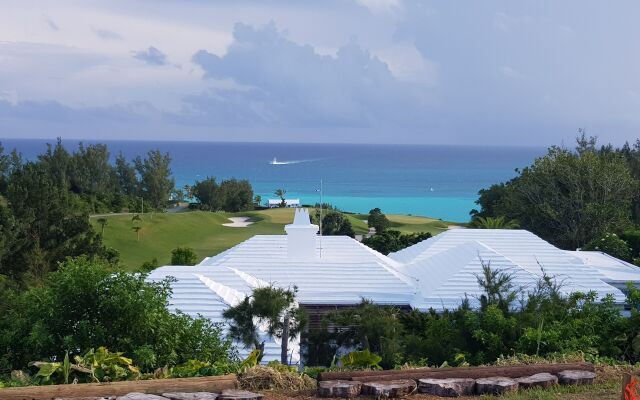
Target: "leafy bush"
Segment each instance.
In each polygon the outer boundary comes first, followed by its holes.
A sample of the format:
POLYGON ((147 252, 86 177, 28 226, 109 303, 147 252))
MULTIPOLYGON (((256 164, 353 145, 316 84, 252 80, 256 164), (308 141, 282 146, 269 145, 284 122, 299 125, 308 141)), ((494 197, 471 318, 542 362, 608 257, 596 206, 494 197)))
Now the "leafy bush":
POLYGON ((171 253, 171 265, 180 265, 184 266, 195 265, 197 262, 197 256, 192 248, 186 247, 178 247, 173 249, 171 253))
POLYGON ((169 281, 150 283, 145 281, 145 274, 134 274, 115 271, 107 265, 83 258, 64 261, 58 271, 49 275, 42 287, 33 287, 23 292, 9 288, 0 292, 0 366, 4 372, 26 366, 32 360, 61 360, 67 349, 72 355, 81 355, 93 348, 102 346, 134 356, 134 362, 138 356, 143 367, 148 370, 168 365, 176 365, 191 359, 197 359, 208 362, 228 361, 234 354, 230 341, 223 338, 222 329, 209 320, 170 313, 167 306, 171 290, 169 281))
POLYGON ((362 351, 354 351, 347 354, 341 357, 341 362, 344 367, 351 369, 382 369, 379 364, 382 360, 382 357, 370 352, 369 349, 366 349, 362 351))
MULTIPOLYGON (((537 357, 556 357, 560 354, 574 354, 579 352, 589 359, 636 362, 640 359, 640 290, 630 285, 627 290, 628 302, 632 307, 630 318, 623 317, 610 296, 600 299, 593 293, 576 293, 563 297, 561 289, 562 283, 542 272, 541 278, 525 299, 516 298, 512 280, 507 272, 494 270, 487 264, 483 274, 478 277, 478 284, 483 290, 479 309, 471 309, 466 301, 459 307, 452 310, 421 312, 417 310, 406 313, 392 307, 374 305, 366 301, 357 306, 339 310, 325 316, 323 330, 306 336, 304 346, 308 349, 326 349, 328 354, 340 347, 364 349, 380 355, 380 367, 391 368, 412 365, 452 366, 485 364, 516 354, 537 357)), ((314 359, 315 365, 329 365, 332 357, 328 356, 321 360, 314 359)))
POLYGON ((632 256, 631 249, 627 242, 614 233, 607 233, 599 238, 592 240, 581 249, 589 251, 598 251, 603 252, 609 255, 625 261, 632 261, 632 256))
POLYGON ((338 212, 332 211, 322 218, 322 234, 327 236, 334 235, 342 235, 351 237, 355 237, 355 233, 352 226, 351 222, 342 214, 338 212))
POLYGON ((230 373, 235 373, 239 372, 240 368, 238 363, 220 362, 213 363, 204 361, 194 360, 189 360, 186 362, 176 366, 171 370, 171 376, 179 378, 187 377, 210 376, 224 375, 230 373))
POLYGON ((121 355, 123 353, 115 353, 109 352, 105 347, 101 347, 96 351, 92 349, 82 356, 76 356, 74 359, 75 363, 70 362, 68 353, 66 353, 63 362, 33 362, 29 364, 39 368, 36 376, 36 382, 40 384, 57 383, 70 383, 70 378, 74 378, 74 381, 93 382, 106 382, 130 379, 137 379, 140 375, 139 369, 132 364, 132 360, 121 355))
POLYGON ((384 307, 375 305, 365 300, 360 305, 331 313, 326 316, 328 322, 333 325, 343 327, 334 334, 333 338, 339 346, 362 348, 367 349, 381 356, 380 365, 384 368, 391 368, 399 361, 395 358, 403 351, 402 342, 404 328, 401 322, 402 311, 395 307, 384 307))
POLYGON ((403 234, 399 231, 395 230, 385 230, 385 231, 364 239, 363 239, 362 243, 385 255, 394 252, 401 250, 431 237, 432 235, 427 232, 423 232, 407 234, 403 234))

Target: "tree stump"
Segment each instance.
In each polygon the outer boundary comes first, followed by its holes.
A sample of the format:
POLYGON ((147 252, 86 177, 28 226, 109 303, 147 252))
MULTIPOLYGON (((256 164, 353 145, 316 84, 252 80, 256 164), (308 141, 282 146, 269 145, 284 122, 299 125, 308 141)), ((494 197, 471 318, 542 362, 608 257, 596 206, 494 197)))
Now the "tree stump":
POLYGON ((362 385, 361 395, 362 395, 386 398, 398 398, 407 396, 413 393, 416 389, 416 381, 408 379, 410 380, 398 380, 379 382, 369 382, 362 385))
POLYGON ((351 398, 355 398, 360 394, 362 386, 362 382, 354 381, 337 380, 333 381, 319 381, 318 386, 317 393, 319 397, 330 397, 351 398))
POLYGON ((565 385, 581 385, 592 384, 596 376, 594 372, 587 371, 573 370, 566 370, 558 373, 559 383, 565 385))
POLYGON ((162 396, 167 398, 171 400, 217 400, 219 395, 217 393, 203 392, 194 392, 190 393, 182 392, 177 392, 173 393, 163 393, 162 396))
POLYGON ((478 394, 502 394, 510 392, 518 391, 518 382, 510 378, 504 377, 491 377, 489 378, 482 378, 476 380, 476 390, 478 394))
POLYGON ((558 378, 552 374, 546 373, 541 373, 533 375, 527 377, 517 378, 516 380, 518 383, 520 388, 540 387, 544 388, 558 384, 558 378))
POLYGON ((419 379, 418 384, 418 391, 421 393, 443 397, 457 397, 469 395, 473 395, 475 391, 475 380, 467 378, 451 378, 447 379, 419 379))
POLYGON ((127 394, 123 396, 119 396, 118 395, 117 400, 168 400, 167 398, 160 396, 152 394, 136 392, 132 392, 127 394))

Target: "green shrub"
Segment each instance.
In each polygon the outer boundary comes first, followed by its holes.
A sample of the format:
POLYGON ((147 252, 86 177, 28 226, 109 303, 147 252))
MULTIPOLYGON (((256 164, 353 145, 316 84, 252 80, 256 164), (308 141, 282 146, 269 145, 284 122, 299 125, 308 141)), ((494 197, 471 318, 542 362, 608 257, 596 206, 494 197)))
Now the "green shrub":
POLYGON ((631 249, 627 242, 614 233, 607 233, 603 236, 593 240, 584 246, 582 250, 603 252, 609 255, 625 261, 632 261, 632 256, 631 249))
POLYGON ((379 364, 382 360, 382 357, 370 352, 369 349, 366 349, 362 351, 354 351, 342 356, 340 360, 342 364, 345 368, 352 369, 382 369, 379 364))
POLYGON ((427 232, 422 232, 406 234, 402 234, 400 231, 394 230, 386 230, 382 232, 367 238, 363 239, 362 243, 385 255, 390 253, 395 252, 420 242, 433 236, 427 232))
POLYGON ((197 262, 197 256, 192 248, 186 247, 178 247, 172 251, 171 261, 171 265, 184 265, 182 266, 191 265, 195 265, 197 262))
POLYGON ((84 354, 91 349, 102 346, 133 356, 136 365, 140 357, 140 364, 147 371, 167 365, 176 365, 191 359, 199 359, 207 362, 226 361, 235 356, 230 341, 223 338, 222 328, 203 318, 193 318, 181 313, 173 314, 166 309, 171 290, 169 280, 152 283, 145 281, 146 275, 114 271, 108 265, 82 258, 65 261, 57 271, 48 276, 43 286, 31 288, 23 292, 8 288, 0 293, 0 372, 23 368, 32 360, 60 360, 68 349, 72 356, 84 354))

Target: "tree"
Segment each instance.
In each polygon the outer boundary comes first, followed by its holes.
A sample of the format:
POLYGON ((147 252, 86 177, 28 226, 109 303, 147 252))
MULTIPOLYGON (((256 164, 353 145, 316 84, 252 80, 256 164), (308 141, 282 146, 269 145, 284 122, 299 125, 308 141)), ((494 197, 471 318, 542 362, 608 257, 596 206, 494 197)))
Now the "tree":
POLYGON ((287 193, 285 189, 280 188, 275 190, 274 194, 281 199, 280 205, 278 206, 282 207, 286 207, 286 202, 285 197, 286 193, 287 193))
POLYGON ((122 153, 119 153, 115 161, 115 172, 118 190, 124 195, 134 197, 139 195, 139 183, 136 174, 136 169, 127 161, 122 153))
POLYGON ((99 144, 84 146, 81 142, 78 147, 78 151, 71 155, 69 162, 69 176, 70 188, 73 192, 90 196, 110 194, 114 193, 117 180, 116 173, 109 163, 109 153, 105 144, 99 144))
POLYGON ((143 227, 135 225, 137 226, 132 226, 131 228, 136 234, 136 241, 139 242, 139 232, 143 229, 141 228, 143 227))
POLYGON ((340 235, 352 237, 355 237, 355 233, 350 222, 343 214, 336 212, 330 212, 325 216, 323 217, 322 224, 322 234, 327 236, 334 235, 340 235))
POLYGON ((369 227, 375 228, 377 234, 384 232, 390 226, 390 222, 387 218, 385 214, 383 214, 379 207, 374 209, 370 210, 367 221, 369 227))
POLYGON ((185 199, 191 200, 194 196, 193 191, 193 186, 188 184, 185 184, 183 187, 183 192, 185 196, 185 199))
POLYGON ((37 281, 41 280, 47 273, 56 269, 59 263, 69 257, 84 255, 91 257, 107 257, 107 249, 102 245, 100 236, 95 232, 89 222, 87 205, 75 194, 70 192, 64 180, 59 180, 60 176, 66 174, 60 170, 42 162, 28 162, 12 173, 7 190, 7 200, 13 218, 17 221, 20 228, 15 234, 16 238, 12 251, 8 256, 5 264, 9 270, 4 272, 14 277, 27 275, 37 281), (52 170, 58 171, 52 174, 52 170))
POLYGON ((379 234, 363 239, 362 243, 371 248, 385 255, 392 252, 396 252, 400 250, 413 245, 429 238, 433 235, 427 232, 422 232, 407 234, 403 234, 399 231, 395 230, 387 230, 379 234))
POLYGON ((170 166, 171 162, 171 158, 168 153, 163 154, 158 150, 148 151, 147 158, 143 159, 138 156, 135 160, 135 168, 140 178, 140 185, 143 198, 149 202, 149 204, 153 209, 158 210, 165 208, 170 198, 171 192, 174 187, 175 183, 171 175, 172 174, 170 166))
POLYGON ((235 212, 253 210, 253 190, 250 183, 246 180, 229 179, 221 182, 219 188, 219 196, 222 203, 222 208, 227 212, 235 212))
POLYGON ((139 241, 139 232, 141 231, 142 227, 140 224, 142 223, 142 219, 139 214, 134 214, 131 219, 132 223, 132 227, 131 228, 136 234, 136 241, 140 242, 139 241))
POLYGON ((493 186, 488 191, 481 191, 478 203, 484 207, 476 216, 495 217, 503 216, 507 219, 517 220, 522 228, 529 230, 563 249, 575 249, 608 232, 621 232, 630 224, 633 203, 637 197, 638 181, 632 177, 628 163, 623 155, 607 150, 594 152, 594 146, 589 143, 581 144, 575 152, 555 147, 550 148, 547 155, 534 161, 533 165, 522 170, 517 177, 503 185, 493 186))
POLYGON ((219 193, 217 184, 215 178, 211 177, 207 177, 204 181, 196 181, 192 188, 194 196, 200 205, 202 207, 210 211, 214 211, 220 207, 221 203, 218 198, 219 193))
POLYGON ((500 216, 498 217, 477 217, 472 221, 471 226, 478 229, 514 229, 519 227, 518 221, 514 220, 506 220, 504 216, 500 216))
POLYGON ((359 305, 332 312, 326 316, 326 321, 339 328, 335 337, 337 345, 368 349, 372 352, 379 355, 383 358, 381 364, 385 368, 392 368, 396 362, 397 356, 402 351, 402 336, 404 330, 401 321, 402 311, 395 307, 385 307, 374 304, 370 301, 364 299, 359 305))
POLYGON ((108 219, 105 217, 101 217, 96 220, 101 227, 101 235, 104 236, 104 230, 106 225, 108 225, 108 219))
POLYGON ((186 198, 186 195, 183 189, 177 188, 172 191, 172 200, 178 203, 184 202, 186 198))
POLYGON ((262 197, 259 195, 255 195, 254 200, 254 207, 260 207, 262 202, 262 197))
POLYGON ((288 365, 288 346, 289 340, 295 338, 303 329, 307 322, 307 315, 304 309, 300 308, 295 300, 297 289, 285 289, 272 286, 268 286, 254 289, 251 296, 246 296, 239 304, 224 311, 223 316, 230 321, 230 335, 248 347, 253 345, 257 350, 261 348, 259 332, 255 322, 267 324, 267 334, 281 339, 281 364, 288 365))
POLYGON ((171 265, 184 265, 182 266, 191 265, 195 265, 197 262, 197 256, 192 248, 186 247, 178 247, 171 251, 171 255, 172 253, 171 260, 171 265))

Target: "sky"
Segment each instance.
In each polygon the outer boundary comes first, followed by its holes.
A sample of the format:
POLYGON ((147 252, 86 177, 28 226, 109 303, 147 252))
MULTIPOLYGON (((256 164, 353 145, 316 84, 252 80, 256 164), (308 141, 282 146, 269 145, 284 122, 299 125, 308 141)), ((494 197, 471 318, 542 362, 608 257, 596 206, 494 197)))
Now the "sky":
POLYGON ((640 2, 633 0, 607 2, 592 0, 487 1, 361 0, 286 1, 282 0, 199 0, 0 0, 0 138, 55 138, 236 141, 502 145, 534 146, 573 143, 579 127, 607 142, 620 144, 640 137, 640 2))

